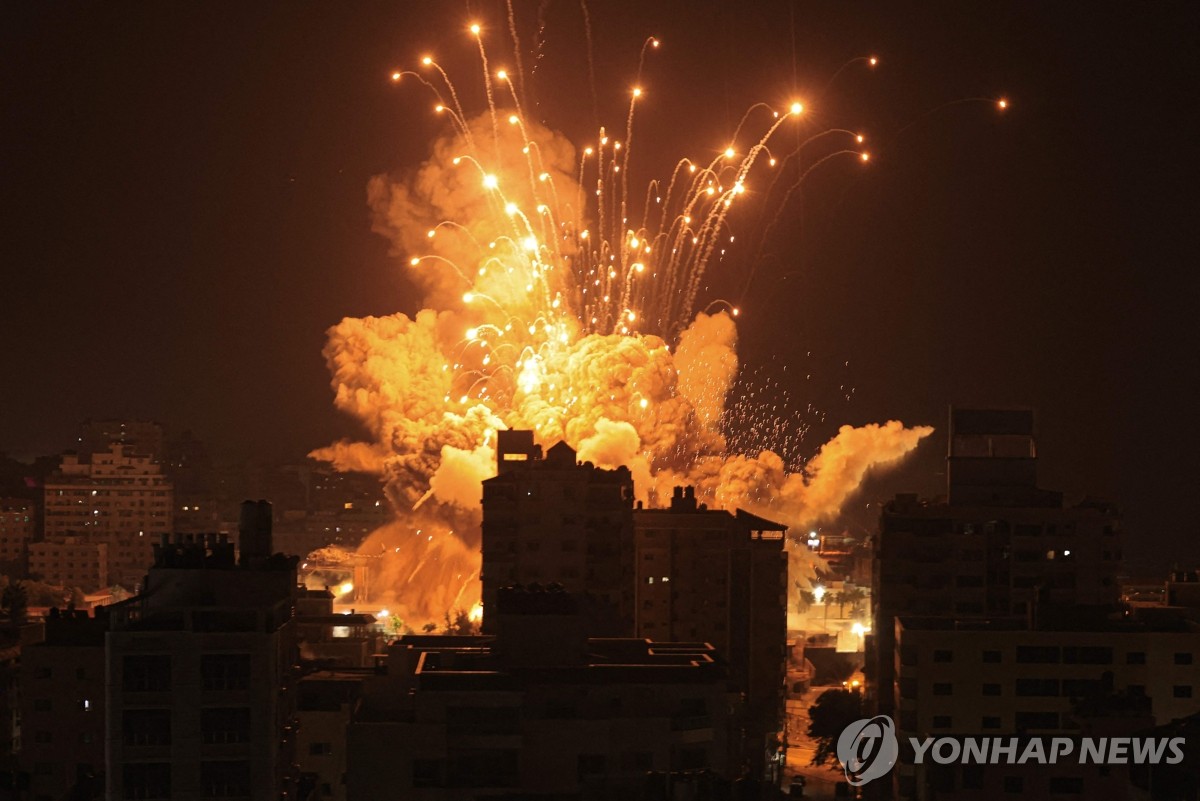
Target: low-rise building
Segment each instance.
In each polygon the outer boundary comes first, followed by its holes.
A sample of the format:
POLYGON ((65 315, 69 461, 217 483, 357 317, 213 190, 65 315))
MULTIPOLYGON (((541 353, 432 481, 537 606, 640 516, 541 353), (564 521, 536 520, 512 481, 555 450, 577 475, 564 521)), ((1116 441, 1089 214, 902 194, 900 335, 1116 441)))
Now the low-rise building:
POLYGON ((87 593, 96 591, 108 586, 108 543, 96 542, 84 537, 66 536, 57 536, 29 546, 29 574, 46 583, 67 588, 78 588, 87 593))

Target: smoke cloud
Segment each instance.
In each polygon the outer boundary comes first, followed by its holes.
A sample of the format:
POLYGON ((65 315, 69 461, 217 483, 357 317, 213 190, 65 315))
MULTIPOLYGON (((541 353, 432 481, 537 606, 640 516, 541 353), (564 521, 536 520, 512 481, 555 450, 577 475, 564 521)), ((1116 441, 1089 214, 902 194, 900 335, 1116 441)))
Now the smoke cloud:
POLYGON ((801 527, 833 516, 871 470, 890 465, 912 450, 931 428, 907 428, 899 422, 844 428, 798 473, 786 473, 783 458, 768 449, 753 455, 728 453, 721 429, 725 402, 738 370, 736 325, 729 313, 697 314, 683 330, 674 348, 657 335, 636 332, 638 309, 623 309, 619 333, 589 333, 583 317, 588 291, 601 284, 574 270, 585 190, 577 181, 575 148, 560 136, 528 121, 496 128, 486 116, 436 141, 429 159, 408 178, 375 177, 367 188, 376 230, 390 237, 424 294, 424 308, 415 314, 345 319, 329 330, 324 354, 330 368, 336 407, 361 422, 370 437, 365 442, 338 442, 311 454, 344 470, 367 470, 381 475, 398 521, 371 535, 359 553, 380 557, 372 591, 410 621, 440 620, 450 608, 468 608, 478 601, 480 482, 495 473, 495 434, 505 428, 530 428, 544 447, 563 439, 585 459, 606 467, 626 464, 633 472, 639 497, 653 503, 670 497, 671 486, 691 483, 708 503, 731 509, 739 506, 801 527))

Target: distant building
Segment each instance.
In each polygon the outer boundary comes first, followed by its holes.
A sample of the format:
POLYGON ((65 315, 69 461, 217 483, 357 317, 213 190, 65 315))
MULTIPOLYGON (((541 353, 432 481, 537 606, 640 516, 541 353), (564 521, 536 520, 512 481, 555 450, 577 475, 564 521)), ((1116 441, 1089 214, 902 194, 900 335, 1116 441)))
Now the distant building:
POLYGON ((1090 502, 1067 508, 1060 494, 1038 488, 1032 411, 952 409, 948 466, 948 499, 920 500, 914 495, 899 495, 884 506, 874 548, 872 673, 869 677, 880 712, 889 712, 893 705, 895 620, 900 617, 945 616, 956 618, 1034 616, 1040 606, 1114 606, 1120 597, 1116 577, 1122 557, 1118 517, 1112 506, 1090 502))
POLYGON ((439 801, 488 797, 591 798, 640 798, 657 776, 664 788, 652 797, 665 797, 668 773, 678 793, 688 793, 686 786, 727 782, 741 770, 731 754, 737 698, 712 647, 703 643, 652 642, 641 639, 587 639, 583 633, 583 614, 577 599, 562 590, 531 588, 497 589, 492 611, 495 637, 403 637, 389 648, 385 673, 367 680, 347 731, 347 800, 356 801, 408 797, 439 801))
POLYGON ((656 640, 702 641, 713 644, 722 658, 728 660, 734 681, 746 690, 751 729, 762 735, 776 733, 783 706, 786 654, 787 557, 783 549, 786 527, 739 509, 734 513, 697 504, 692 487, 675 487, 670 509, 635 509, 635 635, 656 640))
POLYGON ((497 445, 498 475, 483 482, 482 561, 483 632, 494 631, 494 620, 488 618, 499 587, 517 583, 558 582, 571 592, 589 595, 592 633, 629 634, 633 632, 633 482, 628 468, 604 469, 576 461, 576 452, 562 441, 549 449, 544 458, 530 431, 500 431, 497 445))
POLYGON ((55 609, 45 621, 45 641, 24 647, 21 658, 21 716, 24 735, 20 757, 30 779, 31 798, 66 799, 75 787, 102 793, 105 758, 105 636, 109 623, 105 617, 89 617, 86 612, 60 612, 55 609))
POLYGON ((220 535, 165 537, 156 549, 143 594, 110 607, 110 630, 107 636, 107 798, 169 798, 176 801, 210 798, 274 799, 295 796, 294 669, 296 658, 293 612, 297 591, 296 558, 273 553, 270 503, 244 503, 240 528, 241 558, 235 562, 233 545, 220 535))
POLYGON ((112 444, 107 451, 93 453, 89 458, 67 453, 63 456, 60 468, 46 479, 44 491, 44 533, 47 541, 69 536, 81 537, 91 543, 107 545, 107 581, 131 588, 137 586, 154 558, 154 544, 173 527, 173 488, 151 456, 137 454, 131 446, 112 444))
POLYGON ((109 586, 108 573, 108 545, 82 536, 58 536, 29 545, 29 573, 38 577, 40 581, 67 588, 79 588, 86 593, 93 592, 109 586))
POLYGON ((23 577, 27 571, 28 545, 35 537, 37 522, 37 515, 34 501, 28 499, 0 497, 0 573, 12 577, 23 577))
POLYGON ((161 461, 164 456, 164 435, 162 425, 157 422, 128 419, 89 419, 82 422, 78 428, 75 451, 85 457, 95 453, 108 453, 113 444, 130 447, 135 454, 149 457, 156 462, 161 461))

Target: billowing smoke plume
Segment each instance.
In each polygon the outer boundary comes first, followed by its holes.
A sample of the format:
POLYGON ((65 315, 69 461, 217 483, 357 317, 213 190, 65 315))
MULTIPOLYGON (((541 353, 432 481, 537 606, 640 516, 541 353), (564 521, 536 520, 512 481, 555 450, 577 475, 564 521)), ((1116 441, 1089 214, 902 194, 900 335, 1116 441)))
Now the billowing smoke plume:
POLYGON ((406 621, 439 620, 450 607, 466 608, 477 601, 479 482, 494 473, 496 430, 530 428, 545 447, 562 439, 599 466, 629 465, 640 497, 652 503, 669 497, 673 485, 690 484, 715 506, 747 508, 798 526, 832 517, 871 469, 898 461, 932 430, 895 423, 843 429, 809 463, 804 473, 789 474, 777 453, 729 454, 721 430, 725 400, 737 372, 736 325, 728 313, 694 315, 672 348, 659 336, 638 331, 646 311, 631 304, 638 293, 619 289, 616 269, 600 275, 605 253, 638 249, 625 288, 636 280, 682 282, 665 261, 652 261, 664 238, 622 229, 618 246, 588 231, 577 210, 585 207, 575 151, 562 137, 525 120, 496 125, 489 115, 436 142, 430 159, 406 180, 373 179, 368 190, 378 230, 389 235, 425 293, 425 308, 416 314, 344 320, 330 330, 325 355, 331 368, 337 407, 361 421, 370 436, 368 442, 341 442, 313 453, 341 469, 381 473, 399 522, 372 535, 360 553, 380 556, 382 574, 372 585, 406 621))

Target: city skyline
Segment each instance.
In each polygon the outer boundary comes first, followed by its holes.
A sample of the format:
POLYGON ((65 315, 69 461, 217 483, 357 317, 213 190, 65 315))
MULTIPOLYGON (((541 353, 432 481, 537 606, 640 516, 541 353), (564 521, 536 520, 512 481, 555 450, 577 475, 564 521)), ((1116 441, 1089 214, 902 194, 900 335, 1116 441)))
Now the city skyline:
MULTIPOLYGON (((723 7, 591 10, 599 66, 622 88, 643 35, 659 35, 665 47, 646 68, 652 148, 674 150, 671 115, 713 121, 687 138, 715 149, 729 136, 747 99, 774 101, 797 92, 814 108, 860 123, 879 143, 868 170, 839 166, 788 211, 793 224, 747 293, 740 335, 744 362, 789 390, 812 429, 797 450, 811 454, 840 424, 895 418, 939 428, 895 480, 937 486, 946 405, 959 401, 1037 407, 1050 483, 1074 495, 1093 494, 1117 501, 1158 562, 1196 558, 1186 519, 1168 501, 1195 477, 1186 445, 1164 450, 1157 438, 1186 417, 1172 382, 1195 346, 1181 331, 1195 276, 1174 282, 1188 202, 1181 183, 1190 154, 1181 144, 1184 111, 1167 90, 1188 76, 1179 37, 1187 17, 1108 9, 1081 20, 1065 9, 927 7, 907 20, 882 7, 862 14, 770 4, 741 15, 723 7), (847 59, 878 53, 878 70, 845 70, 826 96, 822 86, 847 59), (981 103, 935 108, 964 98, 1002 95, 1013 102, 1002 120, 981 103)), ((372 175, 410 170, 423 158, 431 126, 386 78, 429 46, 450 58, 466 11, 418 5, 406 10, 348 12, 334 23, 315 10, 277 18, 270 6, 230 18, 193 11, 135 8, 118 17, 94 8, 78 15, 13 11, 12 71, 28 76, 13 92, 20 119, 10 146, 30 156, 14 167, 8 237, 22 268, 9 284, 23 301, 9 318, 23 390, 6 399, 0 446, 19 455, 51 452, 82 416, 115 414, 162 419, 239 451, 299 454, 355 429, 333 410, 321 349, 325 329, 343 317, 415 308, 414 294, 384 239, 372 234, 364 187, 372 175), (61 50, 36 44, 54 30, 61 50)), ((552 9, 544 57, 570 85, 540 85, 551 109, 585 80, 578 10, 552 9)), ((547 122, 580 142, 592 123, 587 110, 547 122)), ((472 9, 494 29, 503 27, 502 4, 472 9)), ((605 112, 621 104, 619 96, 601 96, 605 112)))

